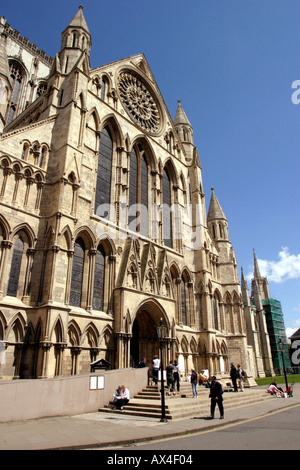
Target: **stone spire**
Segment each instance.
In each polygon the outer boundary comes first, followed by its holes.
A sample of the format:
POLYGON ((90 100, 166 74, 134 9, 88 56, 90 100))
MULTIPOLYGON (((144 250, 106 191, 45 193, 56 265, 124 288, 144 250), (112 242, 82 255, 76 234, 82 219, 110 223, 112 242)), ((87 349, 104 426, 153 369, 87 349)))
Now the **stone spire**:
POLYGON ((227 221, 226 217, 218 200, 215 194, 213 186, 211 189, 212 193, 211 194, 211 198, 207 217, 207 221, 225 220, 227 221))
POLYGON ((182 107, 180 99, 178 103, 177 109, 174 120, 174 125, 176 129, 178 135, 183 145, 185 152, 187 161, 192 161, 194 153, 193 129, 182 107))
POLYGON ((61 71, 64 73, 68 73, 77 63, 80 58, 81 60, 83 53, 89 57, 91 46, 91 35, 83 14, 83 7, 80 5, 77 13, 62 34, 61 47, 59 55, 61 67, 61 71))
POLYGON ((90 35, 90 32, 85 19, 83 12, 83 7, 81 4, 77 13, 73 19, 70 23, 68 27, 75 28, 80 28, 85 31, 90 35))
POLYGON ((214 240, 217 241, 229 242, 228 225, 227 219, 217 198, 214 191, 213 186, 211 189, 212 193, 211 194, 211 198, 208 212, 207 217, 207 222, 208 228, 214 240))
POLYGON ((250 306, 251 304, 249 290, 246 278, 245 277, 243 270, 243 268, 241 268, 241 287, 243 302, 245 306, 250 306))
POLYGON ((178 100, 178 104, 176 114, 174 119, 174 123, 175 127, 179 125, 188 126, 191 128, 193 128, 192 127, 182 107, 181 102, 182 101, 178 100))
POLYGON ((262 277, 259 268, 258 262, 256 256, 255 251, 253 248, 254 264, 254 277, 252 281, 252 294, 254 297, 255 293, 255 289, 257 290, 257 294, 260 296, 260 300, 268 298, 270 298, 270 294, 268 281, 266 277, 262 277))
POLYGON ((255 252, 254 248, 253 250, 254 262, 254 279, 259 280, 261 279, 261 276, 259 268, 258 263, 255 252))

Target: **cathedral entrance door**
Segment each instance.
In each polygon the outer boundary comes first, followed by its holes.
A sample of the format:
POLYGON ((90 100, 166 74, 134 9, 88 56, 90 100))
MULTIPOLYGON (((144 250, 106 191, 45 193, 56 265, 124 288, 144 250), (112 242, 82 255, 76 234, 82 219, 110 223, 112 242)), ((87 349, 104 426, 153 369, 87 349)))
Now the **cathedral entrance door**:
POLYGON ((132 329, 132 338, 130 344, 130 356, 131 366, 136 367, 142 358, 146 358, 147 365, 151 368, 152 360, 155 355, 159 356, 159 345, 156 332, 156 328, 159 324, 162 316, 160 311, 156 314, 148 308, 141 308, 138 312, 134 321, 132 329))

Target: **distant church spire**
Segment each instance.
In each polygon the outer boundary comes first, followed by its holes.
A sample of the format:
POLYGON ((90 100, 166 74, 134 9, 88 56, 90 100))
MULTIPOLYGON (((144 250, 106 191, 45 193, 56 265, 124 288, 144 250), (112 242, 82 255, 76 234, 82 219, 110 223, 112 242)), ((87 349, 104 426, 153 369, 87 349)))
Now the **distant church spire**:
POLYGON ((259 268, 258 263, 255 252, 254 248, 253 250, 254 262, 254 279, 258 280, 261 279, 261 276, 259 268))
POLYGON ((252 281, 252 295, 254 295, 255 291, 255 286, 261 298, 262 299, 269 298, 270 296, 269 286, 268 281, 266 277, 262 277, 260 271, 255 251, 253 248, 254 264, 254 277, 252 281))
POLYGON ((247 281, 244 274, 243 268, 241 268, 241 287, 243 302, 245 306, 250 306, 251 302, 250 301, 250 297, 249 290, 248 286, 247 281))

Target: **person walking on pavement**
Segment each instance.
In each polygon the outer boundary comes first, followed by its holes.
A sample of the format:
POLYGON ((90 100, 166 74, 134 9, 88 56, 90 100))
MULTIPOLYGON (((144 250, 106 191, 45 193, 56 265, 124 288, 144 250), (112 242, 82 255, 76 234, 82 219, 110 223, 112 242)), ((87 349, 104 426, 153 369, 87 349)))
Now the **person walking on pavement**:
POLYGON ((217 381, 216 376, 213 376, 212 378, 210 391, 209 398, 211 398, 211 414, 208 419, 214 419, 214 416, 216 404, 218 404, 218 406, 220 414, 220 419, 224 419, 223 395, 222 385, 217 381))
POLYGON ((237 366, 237 371, 239 383, 241 393, 242 392, 244 392, 243 379, 243 370, 240 365, 239 363, 237 366))
POLYGON ((191 371, 191 375, 190 382, 191 380, 193 394, 193 398, 198 398, 198 394, 197 387, 198 379, 196 371, 192 367, 191 371))
POLYGON ((236 368, 233 363, 231 363, 230 376, 233 384, 234 392, 238 392, 237 384, 237 380, 238 376, 236 368))

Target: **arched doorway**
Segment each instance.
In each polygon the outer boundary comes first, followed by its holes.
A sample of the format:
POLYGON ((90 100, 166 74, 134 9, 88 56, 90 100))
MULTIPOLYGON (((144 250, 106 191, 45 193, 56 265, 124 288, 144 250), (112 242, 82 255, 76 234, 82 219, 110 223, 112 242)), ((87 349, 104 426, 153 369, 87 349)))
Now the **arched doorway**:
MULTIPOLYGON (((155 303, 151 302, 147 302, 138 309, 132 328, 132 337, 130 343, 130 362, 132 367, 136 367, 142 358, 146 358, 147 366, 151 365, 153 357, 160 354, 159 348, 159 344, 156 331, 156 327, 159 326, 161 319, 167 327, 169 333, 170 330, 169 323, 163 309, 155 303)), ((168 347, 164 347, 164 361, 167 361, 168 351, 168 347)))

